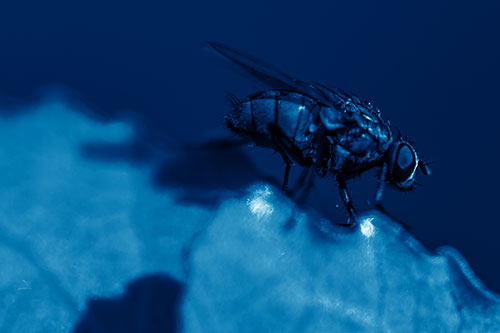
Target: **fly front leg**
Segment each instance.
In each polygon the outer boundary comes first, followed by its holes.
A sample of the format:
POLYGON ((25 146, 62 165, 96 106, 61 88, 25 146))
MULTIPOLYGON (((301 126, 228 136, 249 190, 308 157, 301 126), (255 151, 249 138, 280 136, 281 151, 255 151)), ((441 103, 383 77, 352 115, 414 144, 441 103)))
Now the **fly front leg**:
POLYGON ((386 182, 387 174, 387 169, 388 167, 386 162, 384 162, 379 172, 379 182, 376 195, 375 198, 375 206, 378 210, 387 215, 392 217, 394 219, 390 213, 383 207, 381 201, 383 193, 383 190, 386 182))
POLYGON ((375 204, 376 206, 380 205, 381 199, 382 199, 383 191, 386 182, 387 168, 387 164, 388 163, 384 162, 379 172, 379 181, 377 191, 375 198, 375 204))
POLYGON ((349 215, 349 222, 346 224, 350 226, 355 224, 354 223, 357 214, 348 191, 345 179, 342 175, 338 174, 337 177, 338 186, 339 186, 340 195, 347 210, 349 215))

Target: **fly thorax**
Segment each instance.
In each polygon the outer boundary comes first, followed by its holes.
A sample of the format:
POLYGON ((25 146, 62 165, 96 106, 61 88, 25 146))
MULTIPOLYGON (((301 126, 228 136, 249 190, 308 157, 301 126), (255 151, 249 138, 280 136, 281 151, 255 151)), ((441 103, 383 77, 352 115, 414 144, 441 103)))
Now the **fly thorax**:
POLYGON ((334 131, 344 127, 344 118, 342 112, 334 108, 330 107, 323 106, 319 112, 320 119, 324 127, 329 131, 334 131))

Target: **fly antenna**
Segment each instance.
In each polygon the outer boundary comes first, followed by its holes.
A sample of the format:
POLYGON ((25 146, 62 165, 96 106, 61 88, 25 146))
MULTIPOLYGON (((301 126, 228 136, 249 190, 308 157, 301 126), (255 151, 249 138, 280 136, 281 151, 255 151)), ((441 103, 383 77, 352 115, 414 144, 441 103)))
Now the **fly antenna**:
POLYGON ((425 162, 421 160, 419 162, 419 166, 423 174, 427 176, 432 174, 430 173, 432 173, 429 167, 428 166, 429 162, 425 162))
POLYGON ((429 165, 430 165, 434 164, 438 162, 438 160, 426 160, 421 162, 428 166, 429 165))

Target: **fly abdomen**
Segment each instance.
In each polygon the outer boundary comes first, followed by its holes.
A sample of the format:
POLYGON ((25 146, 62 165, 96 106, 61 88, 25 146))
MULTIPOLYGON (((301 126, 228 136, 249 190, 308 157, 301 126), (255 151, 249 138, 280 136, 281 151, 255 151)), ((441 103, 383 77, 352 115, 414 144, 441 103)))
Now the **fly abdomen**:
POLYGON ((285 136, 287 140, 300 150, 306 149, 310 145, 313 125, 319 108, 318 103, 310 98, 298 93, 294 92, 278 90, 271 90, 250 96, 248 100, 242 102, 235 107, 235 111, 226 117, 230 128, 238 134, 245 134, 253 138, 257 137, 262 141, 263 137, 268 145, 272 145, 272 140, 271 135, 269 131, 270 125, 279 129, 281 133, 285 136))

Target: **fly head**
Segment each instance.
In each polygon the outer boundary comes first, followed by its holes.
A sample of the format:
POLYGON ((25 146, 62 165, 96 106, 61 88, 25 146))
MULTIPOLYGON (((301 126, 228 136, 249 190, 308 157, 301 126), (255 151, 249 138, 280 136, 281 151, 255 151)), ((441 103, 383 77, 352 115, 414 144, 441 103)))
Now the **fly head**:
POLYGON ((389 182, 400 190, 405 191, 409 191, 415 188, 416 184, 416 171, 419 166, 424 175, 430 175, 430 170, 426 164, 418 158, 417 152, 410 143, 401 138, 393 143, 388 153, 388 178, 389 182))

